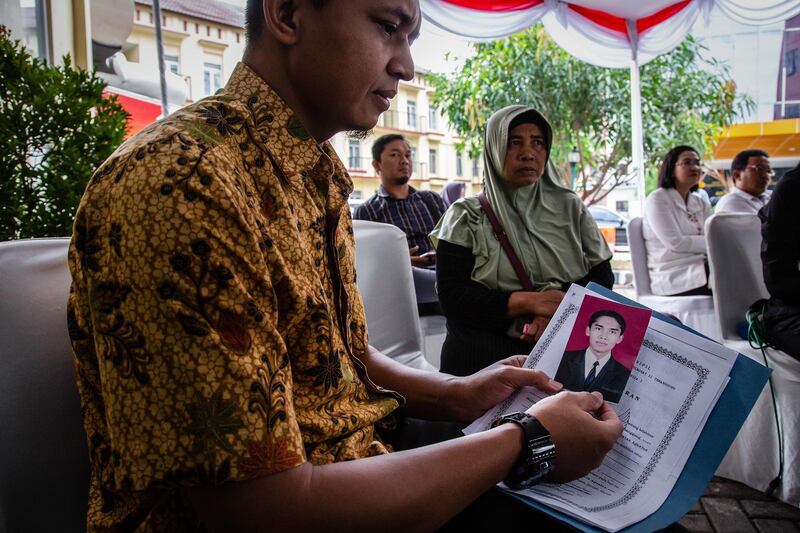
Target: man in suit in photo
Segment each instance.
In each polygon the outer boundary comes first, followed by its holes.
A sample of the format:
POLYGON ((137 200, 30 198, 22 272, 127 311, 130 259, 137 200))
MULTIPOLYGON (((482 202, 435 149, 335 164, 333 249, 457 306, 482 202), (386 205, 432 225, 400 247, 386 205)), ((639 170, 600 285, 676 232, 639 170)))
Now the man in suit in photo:
POLYGON ((606 401, 615 403, 619 401, 631 372, 613 357, 611 350, 623 340, 626 326, 624 318, 616 311, 608 310, 600 310, 591 315, 586 331, 589 341, 589 347, 579 350, 565 351, 554 379, 563 384, 565 389, 576 391, 601 392, 606 401))

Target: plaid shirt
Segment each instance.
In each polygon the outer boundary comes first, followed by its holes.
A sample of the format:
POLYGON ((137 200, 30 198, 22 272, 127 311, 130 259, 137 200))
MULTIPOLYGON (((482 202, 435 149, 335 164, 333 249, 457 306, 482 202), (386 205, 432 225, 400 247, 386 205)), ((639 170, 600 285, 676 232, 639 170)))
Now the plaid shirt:
POLYGON ((391 224, 396 226, 406 233, 409 249, 419 245, 418 254, 422 254, 432 249, 428 236, 438 222, 446 209, 444 202, 438 194, 432 191, 418 191, 409 186, 409 194, 404 200, 391 197, 381 185, 378 191, 364 203, 356 208, 353 218, 391 224))

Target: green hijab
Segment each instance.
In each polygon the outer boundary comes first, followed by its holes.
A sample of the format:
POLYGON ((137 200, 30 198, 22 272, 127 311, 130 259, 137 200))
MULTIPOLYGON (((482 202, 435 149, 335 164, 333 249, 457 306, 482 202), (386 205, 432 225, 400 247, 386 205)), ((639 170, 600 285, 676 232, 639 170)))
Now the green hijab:
MULTIPOLYGON (((549 160, 552 138, 552 127, 539 112, 528 106, 512 105, 495 112, 487 122, 485 137, 483 190, 537 291, 560 289, 562 283, 576 281, 586 276, 592 267, 611 258, 611 253, 588 210, 576 194, 562 185, 555 168, 549 160), (545 137, 548 158, 543 176, 532 185, 516 188, 510 187, 503 175, 509 131, 513 121, 514 126, 524 123, 533 123, 540 127, 545 137)), ((510 262, 497 241, 476 197, 461 199, 452 204, 429 236, 435 247, 442 240, 471 249, 476 259, 471 278, 489 288, 514 291, 523 289, 510 262)))

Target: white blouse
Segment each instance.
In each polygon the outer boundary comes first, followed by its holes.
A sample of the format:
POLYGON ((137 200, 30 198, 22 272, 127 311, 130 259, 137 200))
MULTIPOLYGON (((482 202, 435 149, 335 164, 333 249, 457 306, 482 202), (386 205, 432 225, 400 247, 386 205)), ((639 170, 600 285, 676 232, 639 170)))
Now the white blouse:
POLYGON ((643 234, 645 241, 652 293, 659 295, 672 295, 706 285, 708 281, 705 270, 706 256, 706 243, 704 233, 704 223, 711 213, 711 206, 706 196, 697 192, 689 193, 686 204, 676 188, 659 188, 647 197, 644 212, 643 234))

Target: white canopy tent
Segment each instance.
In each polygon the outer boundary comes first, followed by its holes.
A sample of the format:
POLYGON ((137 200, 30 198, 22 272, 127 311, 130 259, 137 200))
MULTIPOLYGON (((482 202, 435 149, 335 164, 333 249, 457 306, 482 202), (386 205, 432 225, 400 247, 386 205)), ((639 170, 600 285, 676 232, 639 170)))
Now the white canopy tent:
POLYGON ((632 155, 640 202, 644 200, 644 159, 639 67, 659 55, 668 52, 680 44, 701 13, 707 19, 712 8, 717 8, 737 22, 754 25, 766 25, 782 21, 800 13, 800 0, 638 0, 634 3, 630 0, 421 0, 424 18, 430 23, 454 35, 472 41, 485 41, 499 39, 520 31, 540 21, 555 42, 573 56, 599 66, 611 68, 631 68, 632 155))

